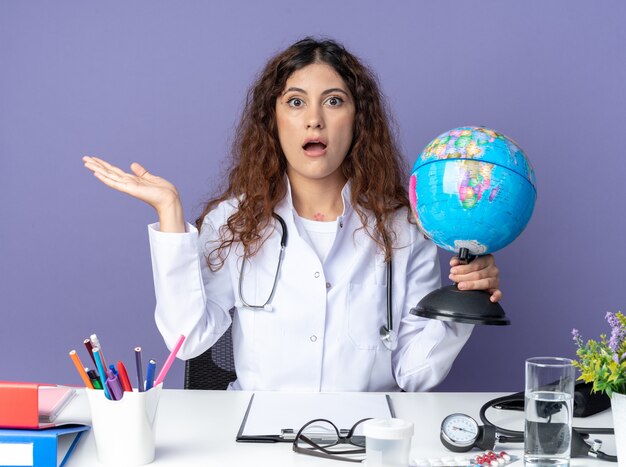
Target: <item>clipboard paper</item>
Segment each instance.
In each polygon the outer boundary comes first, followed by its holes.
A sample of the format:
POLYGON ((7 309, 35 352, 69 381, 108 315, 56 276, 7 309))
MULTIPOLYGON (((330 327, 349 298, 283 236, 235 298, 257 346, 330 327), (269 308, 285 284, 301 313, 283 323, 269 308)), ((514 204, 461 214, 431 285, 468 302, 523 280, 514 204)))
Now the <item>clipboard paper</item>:
POLYGON ((301 427, 309 421, 318 418, 324 418, 330 420, 340 429, 349 429, 358 421, 364 418, 391 418, 395 416, 389 396, 382 393, 368 393, 364 392, 344 393, 289 393, 265 391, 255 393, 251 396, 249 404, 236 438, 236 442, 291 442, 301 427))

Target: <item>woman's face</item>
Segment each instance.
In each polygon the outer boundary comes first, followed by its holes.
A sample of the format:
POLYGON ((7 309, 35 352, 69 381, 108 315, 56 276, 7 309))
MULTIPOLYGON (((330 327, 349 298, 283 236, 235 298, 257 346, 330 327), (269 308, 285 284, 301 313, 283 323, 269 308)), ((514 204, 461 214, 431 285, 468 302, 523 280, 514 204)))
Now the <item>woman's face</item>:
POLYGON ((287 173, 292 184, 304 179, 310 181, 314 180, 325 181, 344 178, 339 169, 352 143, 355 108, 353 98, 344 81, 331 66, 321 63, 316 63, 297 70, 288 79, 282 94, 276 99, 276 116, 279 140, 287 161, 287 173))

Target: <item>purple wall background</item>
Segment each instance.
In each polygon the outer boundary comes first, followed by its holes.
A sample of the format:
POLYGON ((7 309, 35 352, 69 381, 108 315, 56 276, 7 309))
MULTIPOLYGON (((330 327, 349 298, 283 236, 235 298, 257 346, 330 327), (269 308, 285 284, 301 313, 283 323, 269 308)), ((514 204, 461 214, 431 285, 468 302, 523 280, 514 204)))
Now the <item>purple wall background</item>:
MULTIPOLYGON (((400 141, 409 165, 424 145, 442 131, 465 124, 484 124, 507 134, 522 144, 536 169, 539 195, 534 216, 521 238, 497 254, 505 297, 502 303, 513 323, 509 328, 478 328, 440 390, 520 390, 523 386, 523 360, 532 355, 574 355, 569 329, 579 327, 585 336, 596 336, 604 329, 604 313, 624 308, 624 189, 626 116, 625 4, 619 0, 596 2, 567 0, 382 2, 378 1, 250 2, 168 2, 144 1, 98 4, 78 1, 0 2, 0 379, 81 384, 66 353, 74 347, 87 362, 81 341, 94 331, 100 335, 107 359, 131 361, 133 347, 142 345, 145 357, 164 361, 167 352, 153 321, 154 298, 146 226, 156 218, 149 207, 105 188, 82 167, 82 154, 100 155, 125 168, 135 159, 174 182, 182 193, 188 220, 193 218, 223 175, 224 159, 246 89, 269 56, 304 35, 326 35, 341 41, 375 69, 396 117, 400 141)), ((166 386, 182 387, 184 364, 177 360, 166 386)))

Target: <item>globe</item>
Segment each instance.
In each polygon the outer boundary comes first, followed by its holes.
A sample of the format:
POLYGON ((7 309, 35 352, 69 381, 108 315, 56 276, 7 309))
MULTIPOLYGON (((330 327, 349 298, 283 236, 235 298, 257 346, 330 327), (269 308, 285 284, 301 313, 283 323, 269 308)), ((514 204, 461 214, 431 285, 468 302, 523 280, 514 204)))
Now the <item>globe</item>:
POLYGON ((410 178, 409 195, 414 214, 421 229, 435 244, 444 249, 458 254, 461 248, 466 248, 471 255, 481 255, 497 251, 512 242, 524 229, 530 220, 536 200, 535 176, 531 165, 521 148, 510 138, 492 129, 481 127, 466 126, 447 131, 430 142, 416 159, 410 178))

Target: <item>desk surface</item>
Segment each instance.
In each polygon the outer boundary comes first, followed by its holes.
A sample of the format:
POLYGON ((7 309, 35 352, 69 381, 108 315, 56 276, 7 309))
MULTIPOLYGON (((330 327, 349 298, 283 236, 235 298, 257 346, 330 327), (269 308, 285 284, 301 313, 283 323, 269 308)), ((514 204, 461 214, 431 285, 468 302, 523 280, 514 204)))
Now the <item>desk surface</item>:
MULTIPOLYGON (((156 459, 151 465, 158 466, 298 466, 349 465, 341 462, 331 461, 294 453, 290 443, 258 444, 252 443, 236 443, 235 438, 252 393, 243 391, 210 391, 164 390, 160 402, 157 424, 156 459)), ((439 430, 442 419, 448 414, 456 412, 466 413, 479 420, 478 413, 483 403, 504 394, 488 393, 392 393, 391 397, 397 417, 413 421, 415 425, 415 434, 412 440, 411 458, 449 457, 453 454, 445 449, 439 439, 439 430)), ((90 430, 70 458, 66 467, 101 466, 97 459, 93 434, 90 430)), ((523 413, 491 410, 488 415, 495 424, 511 429, 523 430, 523 413)), ((584 419, 575 419, 574 426, 612 426, 611 411, 607 411, 584 419)), ((85 395, 83 390, 67 409, 77 413, 89 413, 85 395)), ((571 466, 609 466, 615 465, 589 458, 572 460, 571 466)), ((496 451, 505 450, 512 454, 521 455, 522 444, 496 445, 496 451)), ((605 437, 604 452, 615 453, 612 437, 605 437)), ((519 461, 511 466, 521 466, 523 462, 519 461)))

